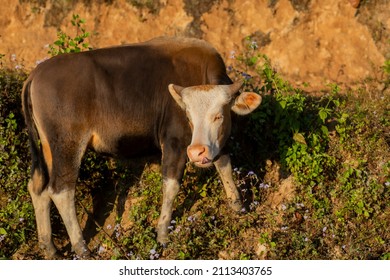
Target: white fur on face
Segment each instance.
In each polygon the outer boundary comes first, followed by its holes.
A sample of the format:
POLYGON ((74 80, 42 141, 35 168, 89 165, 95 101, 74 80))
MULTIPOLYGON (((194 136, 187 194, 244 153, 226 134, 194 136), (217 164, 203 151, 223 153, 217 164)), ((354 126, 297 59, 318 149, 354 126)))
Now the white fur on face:
POLYGON ((220 150, 224 144, 227 137, 230 133, 231 122, 230 117, 230 104, 231 96, 224 90, 223 86, 209 86, 201 86, 185 89, 182 93, 182 100, 186 108, 186 113, 193 131, 192 140, 189 147, 196 145, 201 145, 207 147, 208 150, 206 156, 210 161, 208 164, 219 154, 220 150))

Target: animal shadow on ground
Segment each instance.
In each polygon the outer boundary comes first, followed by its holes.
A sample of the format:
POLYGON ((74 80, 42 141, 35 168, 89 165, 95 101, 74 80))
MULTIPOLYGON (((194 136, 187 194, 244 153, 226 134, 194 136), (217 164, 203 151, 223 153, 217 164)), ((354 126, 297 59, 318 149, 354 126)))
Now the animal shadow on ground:
POLYGON ((131 187, 136 185, 139 181, 146 166, 152 164, 159 164, 161 155, 156 155, 134 158, 127 160, 110 158, 100 155, 93 155, 97 158, 99 169, 89 173, 88 170, 83 170, 88 164, 82 165, 80 171, 78 185, 85 185, 81 189, 82 197, 77 197, 80 193, 76 193, 77 208, 82 211, 85 218, 81 220, 84 238, 88 245, 97 235, 104 225, 109 216, 115 211, 115 217, 122 217, 125 210, 125 203, 128 197, 128 193, 131 187), (85 201, 84 192, 91 198, 85 201), (84 175, 82 171, 87 171, 84 175))

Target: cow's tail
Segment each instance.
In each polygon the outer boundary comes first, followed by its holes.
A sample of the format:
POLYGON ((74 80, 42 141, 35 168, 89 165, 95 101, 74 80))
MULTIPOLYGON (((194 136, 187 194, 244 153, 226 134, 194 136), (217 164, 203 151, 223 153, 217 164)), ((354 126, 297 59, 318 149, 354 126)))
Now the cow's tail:
POLYGON ((48 183, 49 179, 47 167, 46 163, 44 159, 43 153, 41 148, 39 136, 33 116, 33 111, 31 99, 31 86, 32 80, 28 79, 25 83, 23 87, 22 94, 22 107, 27 128, 28 132, 30 147, 31 155, 32 157, 31 180, 29 184, 29 190, 35 192, 33 193, 40 194, 44 190, 48 183))

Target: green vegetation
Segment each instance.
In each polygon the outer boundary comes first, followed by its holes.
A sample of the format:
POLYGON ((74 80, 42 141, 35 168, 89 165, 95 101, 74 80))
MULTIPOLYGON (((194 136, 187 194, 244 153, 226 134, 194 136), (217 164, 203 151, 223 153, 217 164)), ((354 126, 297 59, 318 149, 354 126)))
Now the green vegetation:
MULTIPOLYGON (((77 190, 79 216, 91 248, 98 259, 390 259, 389 213, 390 185, 389 112, 390 96, 383 91, 362 88, 355 90, 341 89, 337 84, 331 84, 321 93, 309 94, 285 81, 273 68, 270 60, 258 51, 256 43, 247 38, 247 50, 241 54, 234 54, 236 63, 229 68, 231 77, 245 79, 245 90, 254 90, 263 96, 263 104, 248 117, 238 119, 229 144, 232 152, 235 179, 244 199, 246 210, 239 214, 233 212, 226 203, 224 191, 215 170, 198 170, 190 165, 186 168, 180 193, 175 203, 175 210, 170 229, 170 242, 165 249, 157 244, 155 231, 161 203, 161 178, 158 165, 145 165, 143 160, 124 162, 106 158, 89 151, 83 160, 77 190)), ((0 258, 42 258, 37 249, 37 239, 32 205, 27 190, 30 162, 26 132, 21 112, 20 97, 22 83, 26 76, 22 69, 11 70, 1 67, 0 75, 0 258)), ((59 31, 58 39, 50 49, 52 55, 80 51, 90 48, 85 42, 89 35, 82 27, 84 22, 76 14, 72 22, 76 29, 81 29, 81 37, 73 38, 59 31)), ((53 216, 55 242, 65 248, 69 239, 55 210, 53 216)), ((387 61, 383 69, 387 80, 389 75, 387 61)))
POLYGON ((8 257, 23 243, 27 241, 29 237, 35 230, 35 224, 32 207, 27 190, 27 185, 30 162, 26 131, 24 128, 24 120, 20 109, 21 105, 20 95, 22 83, 26 76, 20 70, 14 71, 12 70, 0 69, 0 175, 0 258, 8 257))
POLYGON ((57 40, 51 45, 49 45, 49 49, 48 53, 53 56, 60 54, 67 53, 74 53, 79 52, 85 50, 90 50, 91 48, 88 42, 85 41, 91 34, 84 29, 85 20, 80 18, 80 16, 73 13, 71 22, 72 26, 76 29, 76 34, 74 38, 73 38, 60 30, 57 33, 57 40))

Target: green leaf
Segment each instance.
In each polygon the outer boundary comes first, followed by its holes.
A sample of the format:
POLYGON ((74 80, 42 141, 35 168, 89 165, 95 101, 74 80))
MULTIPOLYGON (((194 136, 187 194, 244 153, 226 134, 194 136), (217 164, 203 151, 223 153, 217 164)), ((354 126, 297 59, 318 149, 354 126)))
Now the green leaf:
POLYGON ((0 228, 0 235, 6 235, 7 233, 7 232, 4 228, 0 228))
POLYGON ((329 134, 328 128, 324 125, 321 126, 321 131, 322 131, 324 135, 328 136, 329 134))
POLYGON ((325 121, 328 115, 326 111, 324 110, 326 109, 321 109, 319 112, 319 116, 323 123, 325 123, 325 121))
POLYGON ((279 103, 283 110, 284 108, 285 110, 287 103, 287 101, 285 100, 281 100, 279 103))
POLYGON ((296 142, 306 145, 307 145, 306 141, 304 137, 301 133, 296 132, 295 134, 294 132, 293 138, 296 142))

